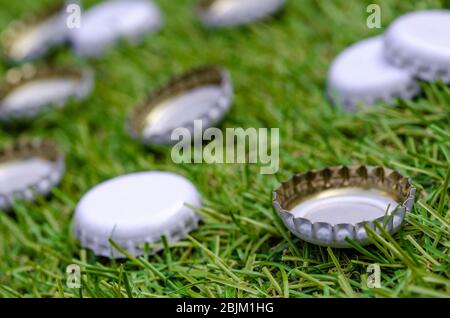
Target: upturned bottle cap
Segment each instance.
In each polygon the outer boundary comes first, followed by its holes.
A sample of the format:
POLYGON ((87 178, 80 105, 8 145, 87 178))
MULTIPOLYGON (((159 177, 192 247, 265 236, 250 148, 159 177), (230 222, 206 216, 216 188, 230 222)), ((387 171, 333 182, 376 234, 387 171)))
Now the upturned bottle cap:
POLYGON ((91 70, 87 68, 83 68, 79 69, 66 67, 53 68, 48 66, 25 64, 23 66, 11 69, 7 73, 4 80, 0 84, 0 121, 30 119, 35 117, 47 109, 63 106, 67 100, 72 98, 77 99, 82 99, 89 95, 93 87, 93 74, 91 70))
POLYGON ((220 67, 202 67, 190 71, 173 79, 167 84, 153 91, 136 107, 131 112, 128 122, 128 129, 131 135, 145 144, 155 144, 166 145, 175 143, 171 138, 173 130, 179 128, 185 128, 194 135, 194 121, 201 121, 203 129, 210 127, 219 122, 230 108, 232 99, 232 86, 230 77, 227 71, 220 67))
POLYGON ((410 211, 413 205, 416 191, 409 179, 390 169, 383 167, 364 166, 349 166, 333 167, 312 171, 297 175, 282 184, 274 193, 273 205, 290 231, 300 238, 308 242, 322 246, 341 247, 351 247, 346 238, 352 239, 362 245, 371 244, 365 225, 379 231, 375 226, 376 221, 389 232, 394 233, 399 229, 403 222, 406 213, 410 211))
POLYGON ((199 1, 198 10, 199 15, 204 24, 210 27, 227 27, 247 24, 267 17, 279 11, 285 4, 285 0, 207 0, 199 1))
POLYGON ((13 21, 0 35, 0 44, 1 50, 5 58, 11 62, 20 62, 32 60, 39 58, 46 54, 52 47, 59 45, 66 41, 69 29, 66 24, 66 7, 71 3, 78 3, 78 1, 73 0, 60 1, 55 6, 47 8, 39 12, 29 14, 16 21, 13 21))
POLYGON ((10 208, 14 200, 33 201, 37 195, 44 196, 48 195, 61 179, 65 171, 64 157, 58 150, 55 144, 51 141, 38 139, 23 139, 0 149, 0 210, 5 210, 10 208))

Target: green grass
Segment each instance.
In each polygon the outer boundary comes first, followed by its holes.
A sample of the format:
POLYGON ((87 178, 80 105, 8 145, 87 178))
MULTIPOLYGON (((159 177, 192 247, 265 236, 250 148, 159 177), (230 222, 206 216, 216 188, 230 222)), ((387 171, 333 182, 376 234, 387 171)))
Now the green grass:
MULTIPOLYGON (((349 297, 450 297, 450 223, 448 186, 450 155, 450 89, 437 83, 424 84, 424 96, 412 102, 404 102, 394 107, 376 107, 353 114, 346 114, 332 107, 323 94, 327 70, 332 59, 346 46, 363 38, 381 33, 394 18, 410 10, 448 6, 448 1, 381 1, 383 29, 371 30, 366 27, 366 6, 373 1, 289 1, 284 13, 271 20, 244 28, 223 30, 207 30, 200 25, 192 11, 193 1, 159 1, 166 17, 162 33, 149 37, 137 48, 123 42, 98 60, 82 60, 73 56, 66 50, 59 50, 52 58, 55 63, 89 65, 96 70, 96 87, 92 96, 82 103, 72 103, 64 110, 46 114, 23 129, 1 128, 0 144, 10 142, 19 137, 39 136, 54 139, 66 153, 67 171, 61 184, 50 197, 33 204, 18 203, 12 212, 0 214, 0 296, 9 297, 349 297), (236 91, 233 107, 221 127, 279 127, 281 136, 281 170, 274 176, 260 175, 258 165, 176 165, 171 162, 169 148, 149 152, 127 136, 124 127, 127 112, 150 90, 176 74, 202 64, 222 64, 230 70, 236 91), (418 189, 418 199, 402 230, 393 236, 373 235, 374 245, 345 250, 321 248, 301 241, 287 231, 271 206, 271 192, 279 181, 288 178, 291 174, 325 166, 352 163, 384 165, 411 177, 418 189), (102 181, 125 173, 155 169, 174 171, 190 178, 203 194, 204 207, 200 212, 205 222, 185 240, 166 246, 162 253, 121 262, 98 259, 89 251, 81 249, 72 236, 72 216, 78 200, 91 187, 102 181), (72 263, 80 264, 83 275, 82 289, 68 289, 65 283, 65 267, 72 263), (382 289, 370 289, 365 285, 367 264, 381 263, 382 289)), ((1 1, 0 30, 24 12, 42 7, 53 1, 1 1)), ((8 65, 1 64, 0 73, 5 74, 8 65)))

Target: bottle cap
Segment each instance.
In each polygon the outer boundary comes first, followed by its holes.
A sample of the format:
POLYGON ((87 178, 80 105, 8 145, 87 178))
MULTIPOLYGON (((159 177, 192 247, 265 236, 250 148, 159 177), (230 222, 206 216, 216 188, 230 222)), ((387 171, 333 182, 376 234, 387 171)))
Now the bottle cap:
POLYGON ((384 59, 383 52, 383 41, 381 37, 373 37, 357 43, 344 50, 333 62, 330 68, 328 76, 328 94, 331 100, 336 104, 342 106, 345 111, 356 111, 358 104, 372 105, 379 101, 392 102, 397 98, 410 99, 419 93, 420 89, 417 81, 407 72, 391 65, 384 59))
POLYGON ((201 196, 189 180, 183 177, 172 173, 160 171, 152 171, 124 175, 99 184, 82 197, 76 208, 75 217, 75 237, 80 241, 82 246, 91 250, 97 255, 112 258, 124 258, 123 254, 116 250, 109 242, 110 238, 130 254, 136 256, 144 254, 144 243, 157 243, 164 235, 169 242, 173 242, 183 239, 187 233, 198 227, 199 217, 190 207, 201 207, 201 196))
POLYGON ((140 140, 145 144, 155 144, 166 145, 175 143, 171 139, 172 131, 177 128, 188 128, 192 135, 194 131, 194 120, 202 121, 202 128, 207 129, 220 121, 231 106, 232 94, 232 86, 230 77, 227 71, 219 67, 205 67, 193 70, 172 80, 166 85, 150 93, 148 97, 133 110, 129 118, 128 128, 133 137, 140 140))
POLYGON ((364 225, 375 229, 374 221, 378 223, 391 233, 395 233, 402 224, 406 213, 410 211, 414 202, 415 194, 415 189, 407 178, 392 170, 384 167, 358 166, 344 166, 340 167, 332 167, 296 175, 290 180, 281 184, 274 192, 273 204, 290 231, 305 241, 322 246, 341 247, 351 247, 345 239, 349 238, 363 245, 371 244, 364 225))
POLYGON ((63 43, 66 39, 68 29, 65 23, 65 10, 66 6, 61 1, 58 5, 46 9, 40 12, 26 16, 19 20, 11 23, 0 36, 0 44, 3 54, 8 61, 15 62, 27 61, 39 58, 46 54, 51 47, 63 43))
POLYGON ((450 84, 450 10, 428 10, 413 12, 402 16, 397 19, 391 24, 386 33, 385 40, 385 54, 388 60, 394 65, 408 71, 421 79, 429 81, 436 80, 441 80, 450 84))
POLYGON ((78 55, 83 56, 98 56, 120 39, 125 39, 131 42, 136 42, 142 38, 145 34, 158 31, 162 25, 162 16, 160 11, 156 5, 152 2, 147 0, 109 0, 97 5, 85 12, 82 16, 82 23, 81 28, 75 29, 69 35, 71 44, 78 55))
POLYGON ((36 194, 46 196, 60 181, 64 173, 65 168, 63 155, 57 149, 54 143, 47 140, 31 139, 33 140, 21 140, 14 144, 5 147, 0 150, 0 210, 5 210, 10 208, 13 200, 34 201, 36 194))
POLYGON ((199 1, 198 10, 201 19, 205 25, 212 27, 226 27, 246 24, 268 17, 281 9, 285 5, 285 0, 207 0, 199 1))
POLYGON ((62 106, 69 98, 81 99, 87 96, 91 92, 93 85, 93 76, 92 71, 88 69, 62 68, 51 68, 47 66, 35 66, 30 64, 26 64, 18 68, 10 69, 7 73, 4 80, 0 84, 0 121, 27 119, 33 118, 51 106, 62 106))

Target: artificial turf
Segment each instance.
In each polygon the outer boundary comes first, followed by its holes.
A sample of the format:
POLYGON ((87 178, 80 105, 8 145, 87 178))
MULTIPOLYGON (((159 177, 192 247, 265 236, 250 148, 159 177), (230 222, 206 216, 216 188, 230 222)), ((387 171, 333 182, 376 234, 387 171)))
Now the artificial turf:
MULTIPOLYGON (((284 11, 273 18, 247 27, 210 31, 199 23, 193 9, 194 1, 159 1, 165 20, 162 32, 147 37, 138 47, 122 42, 98 59, 86 60, 73 56, 68 49, 59 49, 44 61, 59 64, 89 65, 96 71, 96 85, 92 96, 82 102, 72 102, 64 109, 47 113, 30 123, 19 127, 3 126, 0 130, 0 144, 9 143, 20 137, 47 137, 55 140, 66 154, 67 171, 59 187, 47 198, 34 203, 17 203, 12 211, 0 213, 0 295, 4 297, 397 297, 450 297, 450 222, 448 189, 450 173, 450 88, 440 83, 423 83, 424 95, 413 101, 398 102, 396 106, 379 106, 353 113, 344 113, 330 104, 324 93, 327 71, 331 61, 342 49, 359 40, 382 33, 394 18, 411 10, 450 7, 449 1, 378 1, 382 9, 382 29, 368 29, 366 6, 374 1, 289 1, 284 11), (128 111, 153 88, 166 82, 171 76, 203 64, 221 64, 231 72, 235 93, 233 107, 220 127, 280 128, 280 171, 274 175, 260 175, 258 165, 229 164, 208 165, 204 164, 178 165, 171 162, 170 148, 146 149, 127 135, 124 124, 128 111), (290 234, 272 208, 271 193, 278 183, 295 173, 311 169, 352 163, 387 166, 411 177, 418 190, 417 202, 400 232, 392 236, 373 235, 374 245, 350 249, 329 249, 308 244, 290 234), (72 217, 77 202, 84 193, 99 182, 122 174, 145 170, 165 170, 177 172, 189 178, 203 194, 204 206, 199 212, 205 221, 187 239, 168 245, 159 254, 119 261, 96 258, 90 251, 82 249, 73 238, 72 217), (66 286, 66 266, 77 263, 82 269, 82 289, 71 289, 66 286), (377 262, 381 267, 381 288, 370 289, 366 284, 367 266, 377 262)), ((16 1, 0 0, 0 30, 24 13, 40 9, 54 1, 16 1)), ((0 69, 2 76, 8 70, 8 65, 2 62, 0 69)), ((86 8, 97 1, 84 1, 86 8)))

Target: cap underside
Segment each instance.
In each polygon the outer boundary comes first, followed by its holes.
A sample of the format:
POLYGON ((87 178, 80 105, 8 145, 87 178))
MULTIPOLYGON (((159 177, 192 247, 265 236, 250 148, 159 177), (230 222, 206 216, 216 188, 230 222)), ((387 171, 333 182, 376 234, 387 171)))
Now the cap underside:
POLYGON ((401 225, 407 212, 412 208, 416 191, 409 179, 395 171, 384 167, 379 167, 351 165, 347 166, 330 167, 295 175, 289 180, 282 183, 279 188, 275 190, 273 203, 284 223, 291 232, 302 239, 314 244, 343 248, 351 246, 345 238, 352 239, 363 245, 371 243, 364 226, 375 228, 376 221, 390 233, 396 232, 401 225))
POLYGON ((25 118, 33 117, 39 113, 45 106, 56 105, 61 105, 70 98, 76 98, 80 99, 86 96, 92 87, 91 76, 90 70, 60 69, 52 69, 45 67, 35 67, 31 65, 26 65, 19 69, 13 69, 9 71, 6 77, 6 81, 0 86, 0 116, 2 119, 25 118))
POLYGON ((28 108, 37 108, 52 103, 58 103, 62 102, 69 97, 77 94, 80 83, 79 79, 67 77, 68 78, 58 78, 44 78, 32 80, 17 87, 8 94, 2 101, 0 106, 3 111, 17 111, 24 110, 28 108))
POLYGON ((64 11, 65 3, 61 1, 55 5, 48 7, 43 11, 28 15, 17 21, 15 21, 2 33, 1 37, 2 47, 7 58, 16 61, 26 60, 38 58, 49 50, 51 46, 64 42, 66 38, 67 29, 65 25, 64 11))
POLYGON ((202 120, 203 128, 212 125, 220 119, 229 107, 231 100, 231 84, 228 73, 220 68, 210 67, 195 69, 171 80, 168 84, 155 90, 138 106, 132 111, 129 117, 129 126, 131 134, 147 143, 153 142, 161 144, 171 144, 171 135, 174 129, 181 128, 193 129, 195 120, 202 120))
POLYGON ((290 212, 296 217, 301 217, 310 220, 312 223, 317 222, 325 222, 333 225, 345 223, 355 225, 360 222, 373 220, 388 214, 394 210, 398 204, 388 193, 374 189, 355 188, 332 189, 321 192, 313 196, 291 205, 290 212))
POLYGON ((248 0, 244 1, 238 0, 208 0, 204 1, 201 1, 199 5, 199 9, 206 23, 212 26, 227 26, 245 24, 263 18, 272 14, 280 8, 284 2, 283 0, 248 0))
POLYGON ((145 121, 144 136, 149 136, 165 132, 172 129, 180 127, 200 118, 212 108, 223 93, 219 86, 209 85, 204 85, 183 93, 163 101, 155 106, 155 107, 151 113, 149 113, 145 121))
POLYGON ((54 169, 54 163, 42 157, 30 157, 32 158, 18 159, 12 161, 2 162, 0 164, 0 193, 12 193, 18 190, 22 190, 49 176, 54 169))
POLYGON ((233 13, 233 11, 242 9, 243 8, 245 9, 250 6, 250 7, 255 6, 253 5, 259 1, 251 0, 244 1, 236 0, 214 0, 212 1, 206 1, 200 4, 200 7, 204 9, 211 10, 218 14, 226 14, 233 13))
POLYGON ((0 150, 0 209, 8 209, 14 199, 30 201, 35 198, 35 192, 43 195, 47 195, 55 185, 59 182, 63 175, 64 169, 64 159, 53 143, 45 140, 21 140, 14 144, 0 150))
POLYGON ((57 18, 52 18, 47 21, 45 21, 38 25, 29 28, 24 32, 18 35, 11 43, 8 54, 15 59, 25 59, 34 52, 43 51, 47 48, 44 47, 54 43, 58 42, 58 38, 55 35, 55 27, 58 27, 58 22, 57 18))

